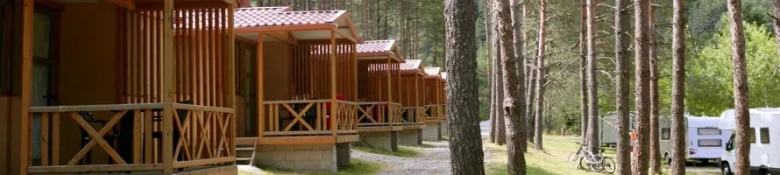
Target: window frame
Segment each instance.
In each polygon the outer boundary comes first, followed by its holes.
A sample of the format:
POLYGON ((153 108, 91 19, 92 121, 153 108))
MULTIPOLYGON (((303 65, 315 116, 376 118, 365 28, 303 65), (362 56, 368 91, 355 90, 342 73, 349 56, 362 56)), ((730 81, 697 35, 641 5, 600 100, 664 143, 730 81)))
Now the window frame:
POLYGON ((700 147, 723 147, 724 143, 723 145, 723 140, 721 139, 698 139, 697 142, 697 146, 700 147), (718 145, 707 145, 703 146, 702 143, 702 141, 711 141, 713 140, 717 140, 718 145))
POLYGON ((671 136, 671 131, 669 127, 663 127, 665 128, 661 128, 660 137, 661 137, 660 140, 666 141, 672 139, 670 138, 671 136))
POLYGON ((747 134, 748 134, 748 142, 751 144, 756 144, 757 142, 756 135, 756 131, 754 127, 750 127, 747 134))
POLYGON ((760 127, 759 130, 759 140, 761 144, 770 144, 770 140, 771 140, 770 136, 770 132, 768 127, 760 127), (765 139, 766 137, 766 141, 765 139), (764 132, 765 131, 767 132, 764 132))
POLYGON ((719 129, 714 127, 699 127, 701 128, 697 128, 697 134, 700 135, 720 135, 722 134, 722 130, 719 129), (711 129, 717 130, 717 134, 713 134, 707 133, 702 134, 702 130, 713 130, 711 129))

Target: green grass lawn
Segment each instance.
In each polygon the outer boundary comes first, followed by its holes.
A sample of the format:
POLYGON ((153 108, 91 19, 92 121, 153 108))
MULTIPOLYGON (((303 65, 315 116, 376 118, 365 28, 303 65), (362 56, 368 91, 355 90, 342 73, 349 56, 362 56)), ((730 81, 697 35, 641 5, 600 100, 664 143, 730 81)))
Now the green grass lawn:
POLYGON ((396 152, 378 149, 376 149, 368 147, 359 146, 355 146, 354 145, 353 150, 370 153, 384 155, 390 156, 407 157, 416 157, 420 155, 418 151, 411 147, 401 146, 399 146, 397 151, 396 152))
MULTIPOLYGON (((353 158, 349 161, 351 161, 351 165, 342 169, 337 172, 333 173, 329 172, 297 172, 281 170, 269 168, 262 168, 264 172, 264 175, 365 175, 374 174, 378 173, 382 166, 381 164, 372 162, 365 161, 358 159, 353 158)), ((239 173, 241 175, 245 175, 240 173, 239 173)))
MULTIPOLYGON (((533 145, 529 145, 529 152, 525 154, 528 170, 528 174, 541 175, 568 175, 572 174, 581 175, 598 175, 603 173, 591 172, 579 169, 571 168, 566 160, 569 154, 578 149, 579 137, 574 137, 554 136, 548 135, 544 137, 544 152, 533 149, 533 145)), ((493 175, 500 175, 507 174, 507 155, 505 146, 500 146, 487 142, 482 142, 486 152, 490 152, 493 156, 489 159, 485 160, 487 173, 493 175)), ((606 148, 604 155, 616 161, 615 153, 615 149, 606 148)), ((699 175, 711 175, 720 173, 693 173, 689 172, 686 174, 699 175)), ((665 174, 669 174, 668 167, 664 166, 665 174)))

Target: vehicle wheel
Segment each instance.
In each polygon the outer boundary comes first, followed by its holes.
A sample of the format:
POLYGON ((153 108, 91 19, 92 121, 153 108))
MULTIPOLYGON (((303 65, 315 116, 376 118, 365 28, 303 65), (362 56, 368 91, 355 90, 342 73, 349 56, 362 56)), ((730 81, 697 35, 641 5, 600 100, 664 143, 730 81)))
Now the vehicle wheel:
POLYGON ((615 161, 612 159, 608 157, 604 157, 606 158, 602 159, 602 166, 604 171, 611 174, 615 172, 616 167, 615 166, 615 161))
POLYGON ((760 169, 759 174, 760 175, 771 175, 770 172, 769 174, 767 169, 760 169))
POLYGON ((664 161, 665 160, 667 165, 671 165, 671 158, 668 153, 665 153, 663 159, 664 157, 664 161))
POLYGON ((721 165, 721 170, 723 175, 733 175, 733 174, 727 162, 722 162, 721 165))

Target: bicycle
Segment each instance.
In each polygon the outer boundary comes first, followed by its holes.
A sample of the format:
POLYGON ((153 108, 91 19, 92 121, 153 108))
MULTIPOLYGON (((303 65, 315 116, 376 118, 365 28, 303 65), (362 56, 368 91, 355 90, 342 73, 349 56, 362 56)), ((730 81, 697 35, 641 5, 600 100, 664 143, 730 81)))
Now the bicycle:
POLYGON ((608 173, 614 173, 615 169, 615 161, 611 158, 604 156, 600 153, 599 154, 595 154, 590 151, 587 146, 583 146, 578 151, 573 153, 569 155, 568 160, 571 162, 570 167, 582 168, 587 167, 592 171, 604 171, 608 173))

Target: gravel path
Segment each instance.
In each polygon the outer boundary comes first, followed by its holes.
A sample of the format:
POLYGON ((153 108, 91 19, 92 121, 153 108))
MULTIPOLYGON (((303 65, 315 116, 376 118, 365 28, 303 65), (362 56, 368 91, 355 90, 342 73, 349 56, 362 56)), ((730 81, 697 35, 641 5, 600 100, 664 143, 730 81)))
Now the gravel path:
MULTIPOLYGON (((430 175, 446 175, 451 174, 449 145, 448 141, 440 141, 436 142, 424 142, 424 145, 419 147, 403 147, 403 148, 413 150, 421 154, 416 157, 403 157, 382 155, 352 150, 352 158, 359 159, 371 162, 377 162, 385 165, 384 169, 378 175, 407 175, 411 174, 430 175)), ((488 127, 488 123, 483 121, 480 125, 482 133, 481 134, 483 138, 487 137, 488 127)), ((491 156, 489 152, 485 151, 485 159, 487 159, 491 156)))

